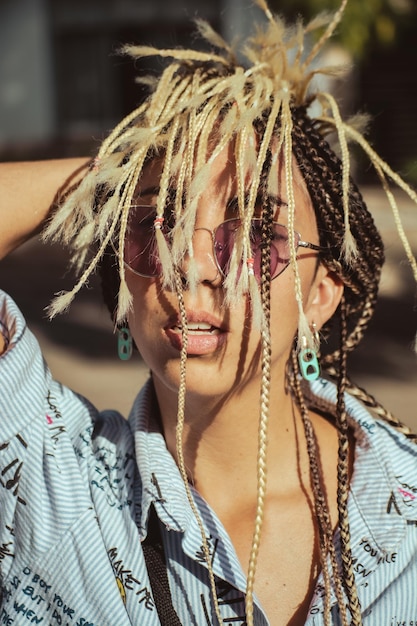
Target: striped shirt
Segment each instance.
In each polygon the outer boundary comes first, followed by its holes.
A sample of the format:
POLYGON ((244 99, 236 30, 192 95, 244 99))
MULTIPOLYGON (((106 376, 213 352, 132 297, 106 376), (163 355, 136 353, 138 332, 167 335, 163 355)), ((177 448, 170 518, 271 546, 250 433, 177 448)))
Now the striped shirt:
MULTIPOLYGON (((0 325, 9 347, 0 359, 0 564, 3 595, 0 613, 0 625, 23 625, 27 624, 89 626, 155 626, 159 625, 141 544, 146 536, 149 508, 152 503, 162 523, 162 534, 173 603, 183 625, 204 626, 216 623, 200 531, 187 499, 179 472, 151 415, 155 400, 152 384, 147 382, 136 400, 128 422, 115 412, 98 412, 89 402, 52 379, 37 343, 13 301, 4 294, 0 298, 0 325)), ((347 404, 356 441, 354 471, 349 498, 354 568, 365 626, 417 625, 417 447, 388 425, 374 419, 357 401, 347 396, 347 404)), ((204 523, 210 551, 223 623, 229 626, 244 625, 244 591, 247 582, 230 540, 219 519, 197 492, 192 492, 204 523)), ((305 623, 309 626, 323 625, 323 582, 319 576, 305 623)), ((310 389, 325 411, 332 411, 336 391, 332 384, 320 379, 310 389)), ((255 624, 265 626, 269 621, 256 601, 255 624)), ((339 623, 335 597, 333 601, 333 624, 339 623)), ((333 541, 339 553, 337 532, 333 541)))

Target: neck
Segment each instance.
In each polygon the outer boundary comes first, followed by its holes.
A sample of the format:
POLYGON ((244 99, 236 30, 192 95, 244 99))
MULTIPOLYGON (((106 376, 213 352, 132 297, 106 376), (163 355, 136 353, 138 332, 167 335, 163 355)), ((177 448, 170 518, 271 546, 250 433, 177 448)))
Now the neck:
MULTIPOLYGON (((260 384, 258 383, 236 391, 226 399, 209 398, 187 394, 183 434, 183 453, 189 479, 204 497, 217 488, 221 479, 222 489, 228 498, 231 491, 244 484, 243 492, 257 494, 257 476, 258 436, 260 413, 260 384)), ((276 385, 272 385, 269 407, 267 461, 271 487, 288 490, 300 484, 301 476, 308 473, 303 432, 299 412, 295 409, 290 395, 276 385)), ((162 423, 167 446, 173 456, 177 460, 176 437, 177 412, 175 399, 170 397, 166 389, 161 389, 156 379, 155 386, 161 412, 162 423)))

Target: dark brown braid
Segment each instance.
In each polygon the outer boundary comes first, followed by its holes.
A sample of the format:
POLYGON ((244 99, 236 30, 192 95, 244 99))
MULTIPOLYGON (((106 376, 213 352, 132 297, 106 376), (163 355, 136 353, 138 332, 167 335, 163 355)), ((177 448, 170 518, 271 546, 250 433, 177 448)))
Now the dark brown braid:
MULTIPOLYGON (((321 245, 327 249, 322 255, 322 259, 329 269, 342 279, 345 286, 345 293, 348 321, 348 328, 346 349, 350 351, 358 344, 374 312, 381 269, 384 261, 383 245, 379 233, 358 189, 352 180, 350 184, 349 195, 350 210, 349 214, 352 233, 357 245, 359 254, 350 265, 345 261, 342 252, 345 231, 342 192, 342 169, 341 162, 306 114, 304 109, 294 111, 293 150, 314 206, 321 245)), ((340 358, 334 349, 330 354, 322 355, 322 367, 332 364, 340 358)), ((330 334, 332 322, 325 325, 321 332, 326 340, 330 334)))
MULTIPOLYGON (((381 269, 384 259, 382 241, 357 187, 351 180, 349 192, 351 230, 358 247, 358 256, 349 266, 344 260, 342 249, 344 233, 344 218, 342 192, 342 170, 341 163, 317 128, 306 115, 304 108, 294 112, 293 151, 313 203, 319 234, 320 244, 326 249, 321 256, 323 263, 344 282, 344 295, 335 316, 321 329, 325 340, 333 339, 333 343, 323 344, 327 352, 320 359, 325 372, 337 381, 336 425, 339 439, 338 454, 338 489, 337 494, 343 575, 343 583, 347 597, 353 624, 361 624, 360 607, 353 573, 347 505, 349 490, 349 442, 347 417, 344 399, 345 390, 351 392, 371 408, 377 408, 377 414, 412 438, 410 431, 391 415, 368 394, 351 383, 347 378, 346 365, 347 355, 359 342, 374 312, 381 269), (335 327, 335 317, 339 326, 339 345, 334 345, 335 327)), ((317 454, 311 448, 311 436, 302 393, 297 382, 298 365, 294 348, 289 382, 302 414, 306 434, 309 456, 317 454)), ((319 524, 321 519, 320 506, 320 494, 315 494, 319 524)), ((314 478, 317 460, 310 460, 312 478, 314 478)))
MULTIPOLYGON (((384 261, 383 242, 360 192, 352 180, 349 189, 351 229, 357 243, 359 255, 351 264, 345 263, 342 251, 344 228, 344 218, 341 186, 342 174, 341 162, 320 133, 317 127, 307 115, 303 107, 293 111, 293 151, 313 203, 321 245, 326 249, 321 255, 323 263, 343 281, 347 324, 345 343, 342 348, 350 353, 360 341, 374 312, 381 270, 384 261)), ((336 327, 340 320, 340 308, 321 330, 322 341, 321 367, 330 378, 337 380, 339 374, 338 365, 341 347, 335 345, 336 327)), ((350 381, 346 376, 344 381, 345 389, 360 400, 380 417, 403 433, 412 440, 416 440, 417 436, 406 426, 389 412, 368 393, 350 381)))
MULTIPOLYGON (((381 404, 374 396, 361 387, 356 384, 346 377, 346 382, 345 389, 348 393, 361 401, 364 405, 368 407, 379 417, 405 435, 409 439, 417 444, 417 434, 412 432, 409 427, 404 424, 381 404)), ((332 377, 336 377, 336 370, 330 371, 328 371, 332 377)))
POLYGON ((345 296, 342 296, 340 307, 341 318, 340 331, 340 354, 339 375, 337 387, 337 401, 336 424, 338 435, 338 453, 337 476, 338 480, 337 495, 342 566, 344 575, 343 580, 352 618, 352 626, 358 626, 362 625, 360 606, 355 583, 350 542, 350 527, 348 517, 349 473, 349 439, 347 415, 345 404, 345 392, 347 357, 348 352, 347 345, 347 324, 345 296))
POLYGON ((314 430, 301 386, 301 379, 299 374, 298 351, 295 341, 291 356, 291 365, 288 371, 291 386, 297 403, 300 409, 306 440, 309 461, 311 482, 314 496, 314 508, 317 520, 319 536, 320 558, 325 589, 324 608, 324 619, 327 620, 330 609, 330 574, 326 560, 329 553, 335 589, 343 624, 347 623, 346 610, 342 592, 342 578, 339 571, 333 540, 333 528, 331 522, 320 463, 320 455, 314 430))

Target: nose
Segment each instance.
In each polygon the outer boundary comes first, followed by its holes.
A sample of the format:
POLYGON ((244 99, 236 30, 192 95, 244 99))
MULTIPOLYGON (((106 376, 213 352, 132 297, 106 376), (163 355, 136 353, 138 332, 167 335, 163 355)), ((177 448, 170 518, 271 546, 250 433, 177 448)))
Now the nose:
POLYGON ((196 279, 198 283, 205 283, 217 287, 222 284, 223 278, 216 261, 214 254, 214 231, 204 227, 199 227, 194 230, 192 242, 193 249, 192 252, 192 259, 188 253, 183 260, 181 269, 185 276, 191 278, 191 274, 196 275, 196 279))

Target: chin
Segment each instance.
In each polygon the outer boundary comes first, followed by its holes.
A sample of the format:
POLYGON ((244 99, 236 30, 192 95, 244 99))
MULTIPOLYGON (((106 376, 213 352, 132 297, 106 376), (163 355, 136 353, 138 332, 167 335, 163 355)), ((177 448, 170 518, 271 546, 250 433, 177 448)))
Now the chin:
MULTIPOLYGON (((194 359, 190 358, 187 359, 186 376, 186 397, 190 399, 192 398, 209 399, 217 400, 224 396, 229 396, 235 385, 235 379, 227 377, 216 368, 216 372, 208 372, 206 365, 203 369, 199 367, 194 368, 194 359)), ((180 387, 180 379, 179 364, 178 363, 173 367, 168 366, 162 376, 158 376, 160 383, 168 390, 177 395, 180 387)))

